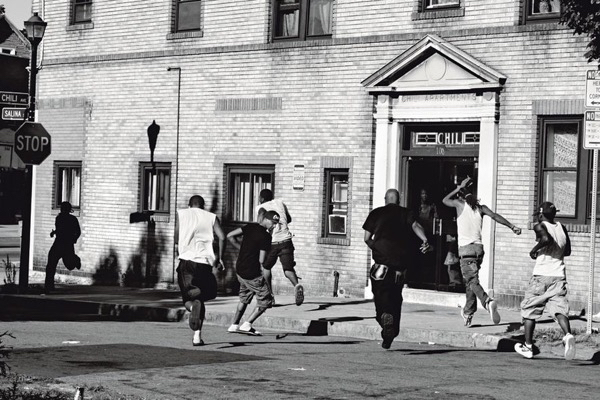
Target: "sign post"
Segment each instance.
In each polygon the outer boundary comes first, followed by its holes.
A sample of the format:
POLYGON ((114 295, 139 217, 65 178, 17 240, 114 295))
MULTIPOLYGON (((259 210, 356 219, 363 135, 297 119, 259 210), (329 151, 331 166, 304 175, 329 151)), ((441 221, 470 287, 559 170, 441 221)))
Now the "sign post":
MULTIPOLYGON (((591 215, 590 228, 590 240, 588 290, 588 301, 586 313, 587 317, 586 331, 587 335, 592 333, 593 306, 594 282, 594 274, 596 234, 597 205, 598 151, 600 148, 600 111, 590 110, 586 110, 583 148, 593 151, 591 215)), ((586 107, 600 107, 600 70, 588 70, 586 76, 586 107)))

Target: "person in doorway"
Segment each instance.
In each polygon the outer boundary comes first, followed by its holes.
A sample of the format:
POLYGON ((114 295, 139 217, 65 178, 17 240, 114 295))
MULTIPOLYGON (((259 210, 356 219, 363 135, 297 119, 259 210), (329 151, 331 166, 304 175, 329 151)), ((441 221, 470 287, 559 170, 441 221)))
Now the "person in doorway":
POLYGON ((186 309, 190 312, 189 325, 194 332, 192 342, 193 346, 202 346, 204 342, 201 337, 201 332, 205 315, 205 302, 217 297, 217 283, 213 272, 213 268, 224 270, 222 259, 225 243, 225 235, 215 214, 204 210, 205 202, 201 196, 195 194, 189 200, 187 209, 181 209, 177 211, 177 223, 175 229, 175 241, 177 245, 179 264, 176 271, 183 302, 186 309), (218 239, 218 256, 214 254, 213 245, 215 234, 218 239))
POLYGON ((285 203, 279 199, 275 199, 272 191, 268 189, 262 189, 259 195, 259 204, 257 213, 259 224, 267 211, 276 211, 280 217, 279 222, 272 232, 272 245, 270 250, 267 254, 263 266, 263 272, 268 286, 273 297, 272 274, 271 270, 279 258, 286 278, 291 282, 294 287, 295 302, 297 306, 301 305, 304 300, 304 288, 299 282, 295 269, 294 250, 291 233, 287 225, 292 222, 292 218, 285 203))
POLYGON ((519 343, 515 344, 515 351, 527 358, 533 358, 533 334, 536 322, 542 315, 545 309, 558 323, 565 335, 563 339, 565 359, 572 360, 575 356, 575 339, 571 332, 570 323, 568 318, 569 308, 567 297, 567 287, 564 257, 571 255, 571 245, 569 235, 564 225, 554 220, 558 210, 552 202, 543 202, 533 215, 537 217, 538 222, 534 227, 537 242, 530 252, 530 257, 536 261, 523 301, 521 303, 521 315, 523 319, 525 335, 525 344, 519 343))
POLYGON ((446 234, 447 253, 443 264, 447 266, 447 270, 449 281, 449 287, 452 289, 456 289, 461 286, 462 282, 463 282, 460 270, 460 260, 458 256, 458 248, 457 239, 456 235, 452 234, 446 234))
POLYGON ((55 289, 55 276, 58 263, 61 258, 67 269, 72 270, 76 268, 80 269, 81 265, 79 257, 75 253, 74 246, 81 234, 80 226, 77 217, 71 214, 73 210, 70 202, 65 201, 60 204, 60 211, 55 220, 55 229, 51 231, 50 237, 56 236, 53 244, 48 253, 48 259, 46 267, 45 284, 44 288, 46 295, 55 289))
POLYGON ((389 349, 394 338, 398 336, 399 332, 402 302, 402 291, 409 262, 411 237, 414 233, 422 241, 421 252, 425 253, 431 249, 423 228, 415 219, 412 212, 408 209, 399 205, 399 192, 395 189, 388 189, 385 195, 385 205, 371 211, 363 224, 364 234, 364 241, 371 250, 374 263, 370 271, 370 277, 376 312, 376 319, 381 327, 382 345, 383 349, 389 349))
POLYGON ((418 221, 424 229, 428 237, 433 233, 433 223, 434 219, 438 218, 438 213, 436 204, 430 200, 429 195, 427 189, 423 188, 420 191, 420 202, 417 217, 418 221))
POLYGON ((239 299, 233 322, 227 332, 260 335, 262 334, 255 330, 252 325, 267 309, 273 307, 273 298, 262 271, 262 267, 267 253, 271 247, 271 230, 280 223, 280 215, 274 211, 267 211, 259 223, 251 223, 227 233, 227 238, 234 246, 239 248, 239 253, 236 263, 236 274, 240 284, 239 299), (243 315, 255 295, 257 299, 257 304, 250 316, 241 326, 240 323, 243 315), (235 239, 242 235, 242 242, 240 247, 235 239))
POLYGON ((482 228, 483 216, 488 216, 497 222, 508 227, 517 235, 521 235, 521 229, 511 223, 499 214, 495 213, 485 205, 480 204, 473 194, 466 189, 472 183, 471 178, 467 177, 452 191, 443 199, 443 205, 456 208, 457 218, 458 248, 461 271, 465 285, 466 297, 466 302, 461 311, 465 326, 470 327, 473 316, 477 309, 477 298, 489 313, 493 323, 498 324, 501 319, 498 309, 497 302, 486 293, 479 282, 479 272, 484 254, 482 239, 482 228), (452 198, 457 194, 457 198, 452 198))

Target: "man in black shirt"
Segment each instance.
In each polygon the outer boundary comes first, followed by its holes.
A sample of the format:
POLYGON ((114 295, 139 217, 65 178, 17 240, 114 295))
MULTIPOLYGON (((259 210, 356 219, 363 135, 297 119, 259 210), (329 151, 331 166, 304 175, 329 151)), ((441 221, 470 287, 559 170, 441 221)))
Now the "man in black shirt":
POLYGON ((55 230, 51 230, 50 237, 56 236, 55 240, 48 254, 48 260, 46 268, 45 287, 45 293, 50 293, 54 288, 54 281, 58 262, 62 258, 66 268, 72 270, 76 268, 81 269, 81 263, 79 257, 75 254, 74 245, 77 241, 81 233, 80 226, 77 218, 69 213, 73 212, 71 203, 65 201, 60 204, 60 211, 55 220, 55 230))
POLYGON ((371 250, 374 263, 371 268, 370 275, 376 310, 376 319, 382 328, 382 348, 389 349, 393 340, 399 333, 400 320, 402 301, 402 291, 409 260, 409 248, 412 234, 416 234, 423 242, 420 250, 424 253, 431 249, 428 243, 423 227, 415 220, 411 211, 404 207, 399 206, 399 192, 395 189, 390 189, 386 192, 385 199, 386 205, 373 210, 368 216, 362 228, 365 230, 364 241, 371 250))
POLYGON ((227 235, 228 240, 236 247, 240 249, 236 264, 237 277, 240 284, 239 300, 232 325, 228 328, 228 332, 256 335, 262 335, 252 327, 252 323, 269 308, 273 307, 273 297, 262 272, 262 268, 266 253, 271 249, 271 236, 270 232, 279 222, 279 214, 274 211, 267 211, 260 223, 251 223, 234 230, 227 235), (255 295, 257 299, 257 305, 248 319, 240 325, 243 314, 255 295), (237 244, 236 237, 243 235, 241 246, 237 244))

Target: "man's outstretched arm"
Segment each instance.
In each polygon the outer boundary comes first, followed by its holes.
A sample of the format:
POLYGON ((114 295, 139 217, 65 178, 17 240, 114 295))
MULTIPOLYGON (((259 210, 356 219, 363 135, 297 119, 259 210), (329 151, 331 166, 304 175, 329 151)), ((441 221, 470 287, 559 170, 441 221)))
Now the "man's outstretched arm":
POLYGON ((481 205, 481 209, 483 214, 488 216, 494 220, 495 221, 505 226, 506 226, 513 231, 516 235, 520 235, 521 233, 521 229, 511 223, 502 216, 499 214, 494 212, 486 206, 485 205, 481 205))

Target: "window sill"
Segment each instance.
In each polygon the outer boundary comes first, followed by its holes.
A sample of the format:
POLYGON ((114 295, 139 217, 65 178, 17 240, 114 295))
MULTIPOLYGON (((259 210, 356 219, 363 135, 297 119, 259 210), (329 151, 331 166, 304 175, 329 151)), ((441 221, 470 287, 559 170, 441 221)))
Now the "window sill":
POLYGON ((149 218, 155 222, 165 223, 169 223, 170 221, 170 214, 156 214, 156 213, 152 215, 149 218))
POLYGON ((344 246, 350 246, 352 241, 348 238, 323 237, 321 237, 317 239, 317 243, 320 244, 328 244, 344 246))
POLYGON ((204 31, 200 30, 198 31, 176 32, 170 33, 166 35, 167 40, 177 40, 195 38, 202 38, 203 36, 203 32, 204 31))
MULTIPOLYGON (((585 224, 571 223, 559 221, 560 223, 564 225, 569 233, 588 233, 588 235, 591 231, 591 227, 589 224, 585 224)), ((538 222, 530 222, 528 226, 529 229, 533 229, 533 226, 538 222)), ((600 224, 596 224, 596 232, 600 234, 600 224)))
POLYGON ((66 30, 69 31, 78 31, 92 29, 94 28, 94 26, 93 22, 89 22, 91 23, 80 23, 74 24, 67 26, 66 30))
POLYGON ((459 8, 445 9, 417 12, 412 13, 412 20, 425 20, 446 18, 459 17, 463 17, 465 14, 465 9, 463 7, 459 8))

